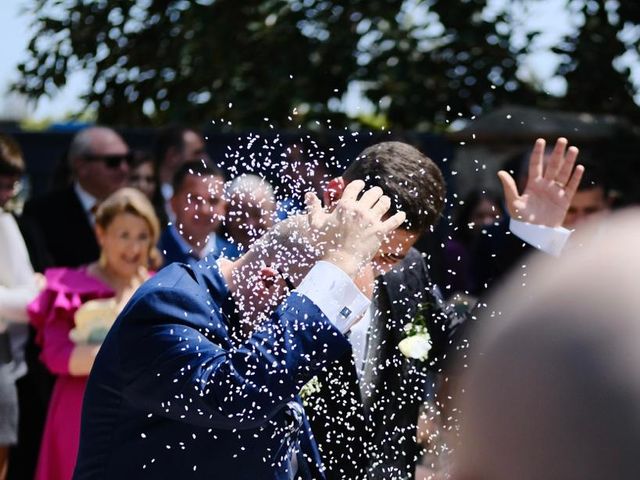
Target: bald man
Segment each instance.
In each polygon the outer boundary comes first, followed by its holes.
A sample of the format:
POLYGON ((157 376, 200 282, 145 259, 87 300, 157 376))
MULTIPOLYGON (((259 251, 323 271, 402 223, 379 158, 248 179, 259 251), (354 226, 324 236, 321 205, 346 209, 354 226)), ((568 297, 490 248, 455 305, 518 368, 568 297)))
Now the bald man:
POLYGON ((640 478, 640 458, 636 453, 640 440, 640 323, 638 319, 640 304, 637 279, 640 268, 640 211, 628 211, 610 220, 606 237, 596 237, 589 245, 566 253, 560 260, 544 259, 531 265, 525 289, 518 278, 492 302, 504 305, 499 315, 477 324, 483 327, 471 367, 462 383, 466 392, 460 404, 462 412, 462 445, 456 450, 454 478, 459 480, 624 479, 640 478))
POLYGON ((54 265, 74 267, 97 260, 99 254, 99 250, 93 229, 94 217, 94 207, 108 196, 126 184, 131 157, 127 144, 113 129, 97 126, 83 129, 73 138, 69 150, 68 159, 72 174, 72 184, 60 190, 55 191, 29 201, 25 206, 24 215, 41 230, 42 236, 54 265))

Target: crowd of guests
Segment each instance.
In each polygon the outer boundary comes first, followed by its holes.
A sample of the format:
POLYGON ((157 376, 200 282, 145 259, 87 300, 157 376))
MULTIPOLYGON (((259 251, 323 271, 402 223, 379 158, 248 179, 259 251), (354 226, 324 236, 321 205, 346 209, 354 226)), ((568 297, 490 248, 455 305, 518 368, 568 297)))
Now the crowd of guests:
POLYGON ((86 381, 102 339, 133 291, 155 271, 172 262, 194 263, 208 255, 236 257, 276 221, 274 189, 264 180, 255 176, 243 176, 226 186, 224 173, 207 158, 203 136, 189 128, 169 127, 161 133, 152 152, 133 151, 113 129, 92 126, 79 132, 72 140, 68 153, 69 177, 63 187, 27 201, 19 218, 10 209, 26 170, 19 145, 10 136, 0 135, 0 247, 2 268, 0 286, 1 351, 2 427, 0 434, 0 478, 71 479, 78 447, 82 399, 86 381))
MULTIPOLYGON (((284 215, 296 198, 277 199, 270 182, 256 175, 240 175, 230 181, 207 155, 203 138, 195 129, 172 127, 162 131, 150 152, 132 151, 118 133, 106 127, 89 127, 75 135, 68 150, 69 179, 63 187, 27 201, 19 218, 9 208, 26 170, 19 146, 9 136, 0 136, 0 382, 0 479, 71 479, 78 450, 83 393, 94 359, 110 326, 139 285, 164 266, 176 261, 197 267, 206 256, 237 259, 284 215)), ((375 299, 370 309, 351 335, 355 361, 353 373, 367 379, 367 387, 355 392, 375 419, 374 440, 380 447, 380 456, 372 461, 371 478, 408 478, 419 460, 421 449, 405 445, 414 437, 418 414, 426 397, 439 387, 445 362, 431 362, 434 382, 397 380, 407 375, 397 348, 384 360, 374 357, 399 340, 384 325, 398 324, 413 316, 420 305, 401 296, 408 284, 411 292, 433 291, 433 304, 449 298, 470 307, 485 290, 514 268, 531 248, 509 232, 509 219, 501 196, 472 191, 455 212, 452 233, 444 248, 445 282, 440 289, 431 284, 423 256, 412 248, 418 237, 436 223, 444 204, 445 182, 434 163, 399 144, 364 155, 340 177, 327 183, 323 200, 330 205, 350 181, 383 176, 380 187, 391 189, 411 207, 413 195, 394 170, 404 168, 397 158, 420 164, 433 183, 426 191, 430 211, 416 202, 415 212, 408 211, 409 228, 396 232, 374 260, 374 267, 358 286, 375 299), (393 389, 404 392, 395 404, 388 400, 393 389), (371 367, 372 362, 387 363, 385 374, 371 367), (397 465, 385 465, 382 458, 396 457, 397 465), (411 313, 396 312, 398 303, 411 313), (403 271, 409 264, 418 274, 403 271), (377 159, 384 157, 388 164, 380 166, 377 159), (392 424, 398 432, 388 436, 392 424), (400 261, 402 269, 392 270, 400 261)), ((350 478, 354 452, 335 448, 331 421, 340 423, 346 415, 324 404, 310 418, 331 478, 350 478)), ((610 209, 609 191, 591 172, 571 201, 563 226, 575 230, 586 219, 601 216, 610 209)), ((324 389, 349 382, 341 377, 352 368, 348 364, 323 385, 324 389)), ((455 322, 454 313, 443 307, 444 325, 455 322)), ((343 392, 327 391, 326 396, 340 396, 343 392)), ((300 170, 294 160, 291 169, 300 170)), ((409 167, 406 178, 414 176, 409 167)))

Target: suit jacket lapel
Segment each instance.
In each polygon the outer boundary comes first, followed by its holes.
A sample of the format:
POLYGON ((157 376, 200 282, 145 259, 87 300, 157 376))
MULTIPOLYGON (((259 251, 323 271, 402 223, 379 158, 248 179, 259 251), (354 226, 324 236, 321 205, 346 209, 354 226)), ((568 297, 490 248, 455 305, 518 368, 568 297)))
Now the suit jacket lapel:
POLYGON ((410 362, 400 354, 397 345, 404 337, 404 326, 414 318, 426 287, 426 270, 420 254, 412 249, 404 261, 391 271, 376 281, 376 304, 370 330, 364 381, 368 382, 365 388, 371 393, 364 398, 365 411, 369 412, 375 401, 395 384, 399 386, 402 377, 410 366, 410 362))
MULTIPOLYGON (((69 247, 73 249, 80 249, 82 253, 69 253, 74 257, 79 257, 76 264, 88 263, 98 258, 100 251, 94 231, 94 229, 73 187, 72 185, 63 191, 63 200, 66 210, 63 214, 67 219, 67 224, 71 227, 68 231, 73 237, 73 242, 69 242, 69 247)), ((68 237, 64 237, 63 243, 68 243, 68 237)))

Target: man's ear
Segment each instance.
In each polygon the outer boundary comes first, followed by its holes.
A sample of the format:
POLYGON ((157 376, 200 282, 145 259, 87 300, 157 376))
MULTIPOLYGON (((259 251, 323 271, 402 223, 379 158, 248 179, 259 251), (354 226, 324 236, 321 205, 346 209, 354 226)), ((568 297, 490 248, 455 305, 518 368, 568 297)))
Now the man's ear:
POLYGON ((342 196, 345 186, 345 180, 341 177, 337 177, 329 181, 323 193, 323 201, 324 205, 328 208, 332 208, 342 196))
POLYGON ((105 232, 101 225, 95 224, 94 229, 96 235, 96 239, 99 246, 101 248, 103 247, 105 232))

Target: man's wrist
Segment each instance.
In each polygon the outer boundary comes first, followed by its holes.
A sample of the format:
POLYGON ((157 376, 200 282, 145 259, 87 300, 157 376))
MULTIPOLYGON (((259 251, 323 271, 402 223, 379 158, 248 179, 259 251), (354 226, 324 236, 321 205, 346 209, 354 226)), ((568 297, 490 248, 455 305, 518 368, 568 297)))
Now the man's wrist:
POLYGON ((321 260, 329 262, 338 267, 352 279, 356 278, 362 264, 362 262, 360 262, 351 255, 338 251, 333 251, 326 254, 321 260))

